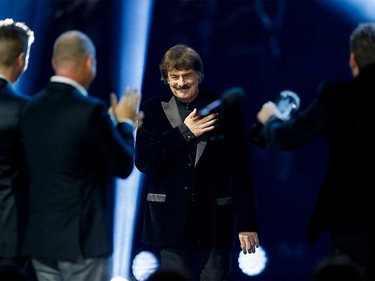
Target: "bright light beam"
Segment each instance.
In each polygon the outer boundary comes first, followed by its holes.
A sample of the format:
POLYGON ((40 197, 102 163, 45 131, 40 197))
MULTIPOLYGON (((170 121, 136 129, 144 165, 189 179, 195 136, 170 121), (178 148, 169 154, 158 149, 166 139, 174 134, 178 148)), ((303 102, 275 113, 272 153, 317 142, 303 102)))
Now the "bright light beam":
POLYGON ((254 276, 258 275, 263 272, 265 268, 268 261, 268 258, 266 253, 264 249, 260 246, 261 247, 257 248, 255 253, 251 254, 246 254, 246 255, 241 251, 240 250, 238 259, 239 267, 242 271, 245 274, 249 276, 254 276))
POLYGON ((327 5, 342 13, 342 15, 346 18, 356 22, 373 21, 375 20, 375 0, 344 0, 328 1, 324 0, 319 2, 323 5, 327 5))
MULTIPOLYGON (((128 0, 124 0, 122 8, 122 13, 121 17, 123 20, 119 27, 121 29, 120 38, 120 43, 117 47, 121 49, 119 76, 117 81, 119 81, 119 89, 116 91, 122 93, 126 87, 142 89, 141 87, 144 71, 149 29, 152 13, 153 0, 144 0, 140 1, 128 0)), ((117 180, 114 225, 114 242, 113 265, 113 276, 117 276, 128 277, 130 269, 134 226, 134 220, 138 210, 140 190, 142 182, 142 178, 140 173, 135 167, 132 173, 126 180, 117 180)))

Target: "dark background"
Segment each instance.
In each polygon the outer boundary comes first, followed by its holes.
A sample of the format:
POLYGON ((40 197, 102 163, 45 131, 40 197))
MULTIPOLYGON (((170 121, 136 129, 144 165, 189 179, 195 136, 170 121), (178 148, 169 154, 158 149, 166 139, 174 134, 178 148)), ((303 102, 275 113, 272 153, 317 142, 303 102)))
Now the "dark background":
MULTIPOLYGON (((256 113, 264 102, 275 99, 281 90, 287 89, 295 91, 301 98, 301 112, 315 96, 321 81, 352 78, 348 67, 349 53, 349 36, 358 21, 334 9, 333 2, 339 7, 343 2, 335 0, 177 0, 156 0, 154 3, 142 90, 143 100, 162 92, 166 86, 160 81, 159 64, 162 56, 167 49, 176 43, 184 43, 196 49, 201 55, 205 70, 205 79, 202 86, 219 94, 229 87, 240 86, 246 91, 246 97, 242 105, 248 128, 256 121, 256 113)), ((315 245, 309 245, 305 238, 304 232, 314 205, 327 164, 327 149, 323 138, 317 138, 291 153, 259 148, 249 143, 252 154, 254 180, 256 187, 260 242, 269 259, 265 271, 256 277, 246 277, 237 266, 238 244, 233 252, 234 258, 231 280, 308 280, 315 266, 327 254, 329 239, 323 235, 315 245)), ((22 88, 24 92, 31 95, 45 86, 52 72, 50 61, 53 42, 60 33, 68 29, 78 29, 87 33, 97 46, 98 74, 90 89, 90 94, 106 100, 119 83, 114 79, 119 63, 118 29, 121 1, 107 0, 36 1, 16 0, 10 1, 0 0, 0 10, 7 6, 14 15, 23 14, 17 20, 25 21, 36 32, 36 40, 32 48, 29 70, 24 74, 22 88)), ((146 249, 139 241, 139 223, 136 230, 133 253, 146 249)))

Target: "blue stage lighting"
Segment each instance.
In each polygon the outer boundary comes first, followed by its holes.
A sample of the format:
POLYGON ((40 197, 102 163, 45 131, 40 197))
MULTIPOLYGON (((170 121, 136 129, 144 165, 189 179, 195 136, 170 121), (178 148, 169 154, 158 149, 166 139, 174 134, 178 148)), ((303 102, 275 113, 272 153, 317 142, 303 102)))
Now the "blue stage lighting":
POLYGON ((33 30, 35 35, 35 41, 31 49, 31 54, 28 69, 19 79, 15 84, 15 87, 26 95, 32 94, 29 89, 33 89, 38 80, 35 76, 35 73, 40 73, 41 67, 38 58, 44 55, 42 46, 44 45, 47 32, 48 24, 45 23, 45 15, 43 14, 48 8, 51 5, 49 1, 30 1, 26 0, 22 1, 7 0, 0 0, 0 19, 11 18, 16 21, 23 22, 33 30))
POLYGON ((266 266, 268 259, 268 258, 264 249, 260 246, 261 247, 256 248, 256 252, 251 254, 246 254, 246 255, 241 251, 240 251, 238 259, 239 267, 242 271, 245 274, 249 276, 254 276, 258 275, 263 272, 266 266))
POLYGON ((159 262, 155 255, 153 253, 146 251, 142 251, 134 257, 132 267, 133 276, 139 281, 144 281, 148 278, 157 270, 159 266, 159 262))
MULTIPOLYGON (((149 29, 153 5, 153 0, 144 0, 140 1, 124 0, 122 6, 122 12, 121 16, 122 22, 116 27, 120 30, 119 45, 115 48, 120 48, 121 52, 119 60, 119 65, 117 81, 119 81, 117 92, 121 93, 124 89, 128 87, 141 89, 145 63, 149 29)), ((113 276, 123 277, 129 275, 133 241, 134 223, 138 209, 140 190, 142 182, 142 178, 140 173, 135 167, 133 172, 126 180, 117 180, 116 195, 116 203, 114 227, 114 243, 113 266, 113 276)))
POLYGON ((130 281, 131 279, 123 277, 118 277, 120 276, 116 277, 115 277, 110 280, 112 281, 130 281))
POLYGON ((325 0, 318 2, 323 5, 327 5, 339 12, 347 19, 356 22, 371 21, 375 21, 375 0, 367 0, 363 1, 353 0, 328 1, 325 0))

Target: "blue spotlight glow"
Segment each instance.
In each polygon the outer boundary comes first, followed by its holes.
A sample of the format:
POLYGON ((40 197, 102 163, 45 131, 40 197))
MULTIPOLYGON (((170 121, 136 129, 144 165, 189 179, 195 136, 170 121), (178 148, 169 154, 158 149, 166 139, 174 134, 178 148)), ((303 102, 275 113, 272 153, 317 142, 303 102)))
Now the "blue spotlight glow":
MULTIPOLYGON (((122 8, 122 22, 119 26, 120 31, 120 43, 117 47, 121 50, 118 81, 120 85, 116 92, 121 92, 128 87, 141 89, 141 85, 143 77, 150 21, 153 1, 151 0, 134 1, 130 0, 124 0, 122 8)), ((139 171, 135 167, 133 172, 126 180, 117 180, 116 195, 116 203, 114 227, 114 243, 113 266, 113 276, 129 276, 134 226, 134 222, 138 209, 140 190, 142 179, 139 171)))
POLYGON ((138 254, 135 257, 133 261, 132 268, 133 274, 135 278, 139 281, 143 281, 148 279, 147 278, 157 270, 159 265, 159 262, 155 255, 150 252, 147 251, 143 251, 138 254))
POLYGON ((125 278, 118 276, 113 278, 112 277, 111 281, 131 281, 127 278, 125 278))
POLYGON ((258 275, 263 272, 266 266, 268 259, 265 250, 260 246, 261 247, 257 248, 255 253, 251 254, 246 254, 246 255, 241 251, 240 251, 238 259, 239 267, 242 271, 245 274, 249 276, 254 276, 258 275))
POLYGON ((342 13, 344 17, 353 21, 357 21, 361 22, 366 21, 375 21, 375 0, 351 0, 329 1, 323 0, 325 1, 320 1, 321 4, 329 6, 342 13))
POLYGON ((35 41, 31 49, 31 54, 28 69, 19 79, 15 84, 15 87, 23 93, 27 95, 33 94, 31 91, 37 83, 36 73, 40 73, 44 66, 40 64, 40 62, 36 59, 46 54, 42 53, 46 38, 48 25, 45 21, 45 13, 51 4, 49 1, 31 1, 25 0, 21 1, 7 0, 0 0, 0 19, 11 18, 16 21, 23 22, 33 30, 35 35, 35 41), (34 58, 36 61, 34 64, 34 58))

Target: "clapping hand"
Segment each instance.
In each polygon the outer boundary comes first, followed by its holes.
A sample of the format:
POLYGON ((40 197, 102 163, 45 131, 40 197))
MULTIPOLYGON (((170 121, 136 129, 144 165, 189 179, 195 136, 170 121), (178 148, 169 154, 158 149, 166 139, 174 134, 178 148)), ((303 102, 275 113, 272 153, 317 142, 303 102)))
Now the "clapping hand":
POLYGON ((129 88, 124 91, 118 102, 116 94, 112 93, 110 97, 111 106, 109 110, 113 115, 117 122, 121 122, 123 120, 130 120, 134 122, 136 128, 138 128, 142 125, 143 117, 143 112, 139 112, 139 106, 141 98, 141 95, 138 89, 133 88, 129 88))
POLYGON ((280 116, 280 113, 277 107, 273 102, 269 101, 264 104, 263 105, 261 109, 257 114, 257 118, 259 122, 263 125, 273 116, 280 116))

